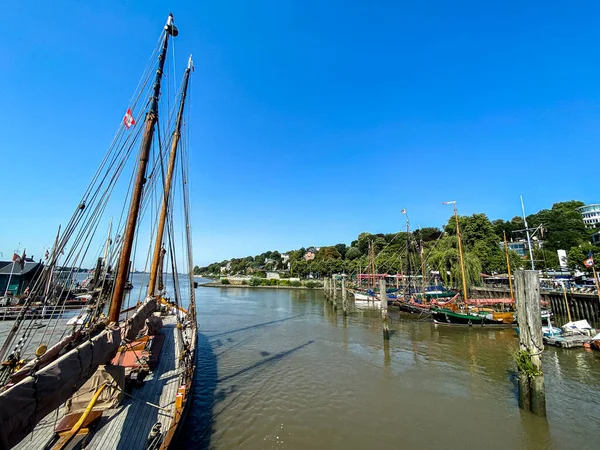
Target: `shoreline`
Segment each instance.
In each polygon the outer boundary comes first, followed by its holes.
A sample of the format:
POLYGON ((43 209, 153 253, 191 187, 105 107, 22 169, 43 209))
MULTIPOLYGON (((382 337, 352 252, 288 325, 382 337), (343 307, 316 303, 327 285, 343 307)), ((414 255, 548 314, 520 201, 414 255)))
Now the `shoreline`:
POLYGON ((200 287, 226 288, 237 288, 260 289, 277 289, 300 290, 323 290, 323 286, 319 286, 311 288, 303 286, 255 286, 236 284, 232 284, 224 285, 218 282, 209 282, 197 285, 200 287))

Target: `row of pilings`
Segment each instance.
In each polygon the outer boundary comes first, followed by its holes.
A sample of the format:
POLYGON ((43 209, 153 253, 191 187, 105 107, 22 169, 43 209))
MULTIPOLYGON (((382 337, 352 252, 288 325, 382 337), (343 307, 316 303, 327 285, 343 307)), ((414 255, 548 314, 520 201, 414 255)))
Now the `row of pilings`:
MULTIPOLYGON (((515 273, 515 299, 517 310, 519 346, 514 355, 518 370, 519 400, 519 407, 540 416, 546 416, 545 387, 541 356, 544 346, 543 342, 540 298, 539 272, 530 270, 520 270, 515 273)), ((326 300, 331 302, 334 310, 338 310, 340 301, 344 317, 349 314, 349 305, 347 281, 344 277, 340 280, 332 277, 324 279, 324 292, 326 300)), ((380 280, 379 285, 381 312, 382 333, 385 348, 389 348, 390 331, 389 327, 388 304, 385 280, 380 280)))

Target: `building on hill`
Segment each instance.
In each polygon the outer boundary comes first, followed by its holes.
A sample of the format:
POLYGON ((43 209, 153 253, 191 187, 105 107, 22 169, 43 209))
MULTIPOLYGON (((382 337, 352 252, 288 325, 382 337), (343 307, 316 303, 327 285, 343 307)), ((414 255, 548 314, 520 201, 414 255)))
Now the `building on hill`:
POLYGON ((584 222, 586 227, 591 228, 600 227, 600 204, 589 204, 576 209, 582 214, 584 222))

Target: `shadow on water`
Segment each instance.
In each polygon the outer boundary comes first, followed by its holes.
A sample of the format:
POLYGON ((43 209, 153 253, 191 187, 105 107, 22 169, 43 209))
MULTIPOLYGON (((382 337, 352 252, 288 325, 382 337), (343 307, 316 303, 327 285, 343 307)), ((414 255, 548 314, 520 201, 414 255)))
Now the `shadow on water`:
MULTIPOLYGON (((264 359, 258 362, 219 379, 217 357, 213 350, 215 342, 210 340, 213 336, 208 337, 204 334, 198 333, 197 362, 192 404, 183 431, 176 444, 176 448, 185 448, 206 449, 210 448, 216 414, 215 413, 215 405, 235 393, 238 387, 234 385, 223 389, 218 389, 219 384, 255 370, 263 370, 295 352, 313 343, 312 340, 286 351, 267 357, 269 353, 264 351, 260 353, 264 359)), ((257 328, 282 321, 278 320, 219 334, 223 335, 231 332, 257 328)))
POLYGON ((215 394, 218 380, 217 363, 217 359, 207 336, 198 332, 197 353, 197 363, 195 377, 195 382, 191 407, 181 436, 176 444, 175 448, 189 448, 206 449, 210 447, 210 442, 213 431, 213 427, 214 417, 213 410, 215 403, 219 400, 215 394))
MULTIPOLYGON (((254 369, 276 362, 293 353, 313 343, 315 341, 311 340, 310 341, 289 350, 275 354, 276 355, 271 356, 249 366, 239 370, 232 374, 219 379, 218 378, 218 383, 226 381, 236 377, 254 369)), ((264 355, 265 353, 268 354, 267 352, 260 352, 264 355)))
POLYGON ((287 318, 270 321, 237 329, 227 331, 219 333, 214 334, 208 337, 211 339, 229 334, 239 332, 261 328, 272 324, 279 323, 294 319, 303 315, 295 315, 287 318))

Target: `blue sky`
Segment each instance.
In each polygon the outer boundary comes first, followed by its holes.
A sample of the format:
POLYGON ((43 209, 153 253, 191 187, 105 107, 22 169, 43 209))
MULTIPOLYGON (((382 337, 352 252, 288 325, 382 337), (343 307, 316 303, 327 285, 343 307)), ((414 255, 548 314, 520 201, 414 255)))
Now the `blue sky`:
POLYGON ((5 182, 4 213, 0 225, 0 250, 6 259, 19 244, 37 257, 52 243, 58 224, 66 222, 110 142, 170 10, 181 32, 175 41, 175 63, 182 72, 188 52, 194 53, 196 68, 191 105, 193 227, 196 264, 273 250, 352 241, 361 231, 394 232, 402 226, 401 208, 407 208, 413 224, 441 226, 452 212, 440 202, 457 199, 460 214, 486 212, 490 218, 510 218, 520 213, 519 193, 524 195, 528 213, 550 207, 554 202, 576 199, 589 203, 600 202, 597 183, 600 124, 599 4, 592 1, 569 3, 554 1, 507 2, 445 1, 254 1, 204 2, 1 2, 7 18, 0 32, 1 168, 5 182))

